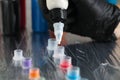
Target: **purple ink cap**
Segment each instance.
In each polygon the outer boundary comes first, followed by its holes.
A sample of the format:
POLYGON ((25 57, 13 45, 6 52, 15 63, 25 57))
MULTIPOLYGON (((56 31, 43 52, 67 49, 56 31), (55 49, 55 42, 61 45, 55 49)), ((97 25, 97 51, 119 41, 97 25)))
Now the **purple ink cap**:
POLYGON ((32 58, 25 58, 22 63, 23 70, 24 69, 28 69, 32 67, 32 58))

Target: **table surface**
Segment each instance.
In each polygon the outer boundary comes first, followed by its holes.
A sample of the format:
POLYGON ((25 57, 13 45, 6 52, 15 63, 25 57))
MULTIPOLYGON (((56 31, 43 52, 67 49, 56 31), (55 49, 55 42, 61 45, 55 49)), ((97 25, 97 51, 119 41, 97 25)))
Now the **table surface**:
MULTIPOLYGON (((65 80, 63 76, 65 76, 64 75, 61 70, 56 67, 54 63, 48 56, 46 47, 47 45, 47 41, 49 37, 47 33, 32 33, 24 32, 20 35, 14 36, 1 36, 0 39, 0 76, 0 80, 29 80, 23 75, 24 71, 19 67, 17 67, 13 66, 13 63, 12 59, 13 55, 13 51, 16 49, 22 49, 24 52, 24 56, 27 57, 32 57, 34 67, 36 67, 40 68, 40 74, 46 78, 46 80, 65 80)), ((95 69, 97 69, 101 63, 108 63, 112 65, 119 66, 120 66, 120 40, 116 40, 118 41, 100 43, 96 42, 90 42, 81 44, 77 43, 79 44, 66 45, 65 48, 65 54, 71 56, 73 65, 81 67, 80 68, 81 76, 89 79, 90 80, 95 80, 95 77, 93 73, 95 69)))

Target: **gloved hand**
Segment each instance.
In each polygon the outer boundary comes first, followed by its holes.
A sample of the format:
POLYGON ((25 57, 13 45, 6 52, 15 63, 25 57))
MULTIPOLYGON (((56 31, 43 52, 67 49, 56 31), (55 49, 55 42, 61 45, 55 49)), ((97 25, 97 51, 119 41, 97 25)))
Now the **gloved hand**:
MULTIPOLYGON (((107 3, 106 0, 69 0, 69 6, 67 12, 67 18, 65 27, 64 31, 73 33, 78 35, 87 36, 92 38, 98 41, 104 41, 109 40, 112 35, 114 31, 114 30, 117 26, 120 21, 120 11, 117 6, 107 3)), ((40 1, 40 5, 46 18, 47 19, 51 30, 53 30, 53 23, 50 18, 49 15, 49 11, 46 6, 46 0, 38 0, 40 1)))

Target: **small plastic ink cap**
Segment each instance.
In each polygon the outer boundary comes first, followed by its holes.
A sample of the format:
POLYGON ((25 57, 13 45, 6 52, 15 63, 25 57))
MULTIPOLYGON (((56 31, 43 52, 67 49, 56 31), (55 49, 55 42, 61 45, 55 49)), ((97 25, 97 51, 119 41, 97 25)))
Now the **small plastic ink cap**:
POLYGON ((31 68, 29 72, 29 78, 30 80, 35 79, 40 79, 40 72, 39 68, 31 68))
POLYGON ((13 60, 17 61, 22 60, 24 59, 23 54, 23 50, 19 49, 15 49, 17 50, 14 50, 14 53, 13 60))
POLYGON ((67 69, 71 67, 72 65, 71 61, 71 57, 69 56, 65 56, 61 59, 60 64, 60 68, 63 69, 67 69))
POLYGON ((55 38, 49 38, 48 40, 48 44, 47 49, 50 50, 54 50, 57 46, 57 42, 55 38))
POLYGON ((22 68, 25 69, 30 69, 32 66, 32 58, 28 57, 29 58, 24 58, 22 62, 22 68))
POLYGON ((54 53, 53 57, 55 57, 57 55, 58 57, 58 54, 60 58, 62 55, 62 58, 65 54, 64 53, 65 49, 64 46, 57 46, 54 51, 54 53))
POLYGON ((81 79, 80 74, 80 68, 75 66, 73 66, 69 69, 68 69, 66 78, 69 80, 77 80, 81 79))

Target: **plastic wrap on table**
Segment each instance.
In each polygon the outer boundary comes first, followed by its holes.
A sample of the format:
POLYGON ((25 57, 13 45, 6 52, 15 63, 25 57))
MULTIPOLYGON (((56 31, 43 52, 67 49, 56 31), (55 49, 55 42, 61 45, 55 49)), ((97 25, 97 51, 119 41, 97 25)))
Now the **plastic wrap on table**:
POLYGON ((45 77, 46 79, 47 80, 54 80, 52 79, 57 80, 64 80, 64 75, 62 71, 58 68, 56 66, 52 59, 50 59, 47 53, 47 50, 46 45, 47 47, 48 34, 42 34, 40 35, 36 33, 33 33, 32 36, 32 50, 33 56, 32 54, 33 64, 34 66, 40 68, 41 75, 45 77))
MULTIPOLYGON (((12 37, 3 37, 3 41, 2 43, 2 38, 0 38, 0 48, 1 53, 0 56, 0 62, 2 62, 0 68, 0 79, 5 80, 28 80, 28 75, 27 78, 24 74, 26 73, 27 75, 28 71, 21 71, 21 69, 16 67, 11 64, 13 55, 13 50, 17 48, 19 48, 23 50, 24 52, 24 56, 28 56, 26 54, 27 50, 30 50, 30 55, 32 58, 34 68, 35 67, 39 68, 40 70, 40 75, 46 79, 47 80, 64 80, 65 76, 60 69, 55 65, 54 61, 50 58, 49 57, 47 53, 47 44, 48 34, 45 35, 44 33, 42 34, 38 34, 36 33, 31 35, 29 34, 25 36, 26 38, 27 46, 21 47, 24 45, 25 45, 24 39, 20 39, 12 37), (3 49, 1 49, 1 48, 5 48, 3 49), (2 45, 3 43, 3 47, 2 45)), ((100 76, 103 76, 106 78, 104 79, 103 80, 108 80, 108 79, 113 80, 109 78, 114 77, 115 77, 114 80, 118 80, 115 78, 119 77, 119 69, 116 69, 116 67, 110 65, 110 67, 105 67, 105 65, 102 69, 100 68, 99 70, 99 65, 102 63, 106 63, 106 62, 113 65, 117 65, 120 66, 120 54, 119 56, 120 50, 120 44, 116 44, 120 42, 120 40, 116 41, 118 42, 108 42, 104 43, 92 42, 81 44, 77 44, 69 45, 65 46, 65 54, 71 57, 72 57, 72 63, 74 66, 78 66, 80 69, 80 76, 85 80, 102 80, 101 78, 103 78, 100 76), (108 74, 114 72, 111 77, 109 77, 108 74), (108 72, 108 69, 110 69, 110 72, 108 72), (107 75, 108 77, 106 77, 104 76, 107 75), (103 74, 102 72, 106 72, 103 74), (116 76, 116 72, 118 73, 116 76), (95 73, 96 70, 96 75, 95 73), (99 77, 100 79, 98 79, 99 77)))
POLYGON ((120 67, 113 66, 109 64, 105 63, 101 64, 94 72, 94 73, 96 80, 120 80, 120 67))
POLYGON ((72 45, 66 46, 65 51, 66 55, 68 55, 72 57, 72 64, 76 66, 79 66, 81 71, 81 75, 82 79, 83 77, 88 79, 89 80, 95 80, 93 73, 93 70, 99 65, 96 58, 93 57, 96 56, 89 51, 91 47, 90 47, 88 43, 88 45, 86 44, 87 45, 83 44, 85 45, 79 44, 76 44, 72 45))
POLYGON ((94 70, 98 68, 101 63, 108 63, 112 65, 120 66, 119 53, 119 46, 115 45, 115 43, 113 42, 105 42, 101 43, 97 42, 88 42, 90 43, 79 44, 75 44, 66 46, 65 49, 65 54, 70 56, 72 57, 72 61, 73 65, 76 65, 80 67, 81 71, 81 76, 89 79, 90 80, 95 80, 95 77, 93 71, 94 73, 94 70))

